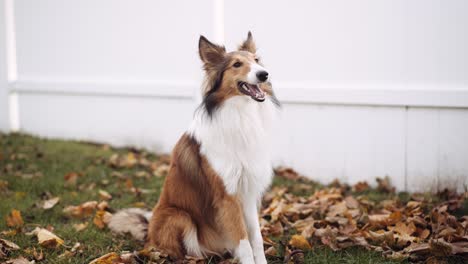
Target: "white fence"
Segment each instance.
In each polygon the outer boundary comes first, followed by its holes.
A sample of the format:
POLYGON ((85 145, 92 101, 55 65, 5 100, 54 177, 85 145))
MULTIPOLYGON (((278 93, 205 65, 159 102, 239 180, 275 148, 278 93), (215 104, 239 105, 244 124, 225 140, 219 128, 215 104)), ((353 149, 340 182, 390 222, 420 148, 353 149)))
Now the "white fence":
POLYGON ((463 0, 441 1, 434 0, 282 1, 212 0, 208 1, 62 0, 0 0, 0 129, 21 131, 47 137, 96 140, 121 145, 138 145, 159 152, 168 152, 188 126, 198 101, 198 90, 202 75, 196 44, 200 33, 233 49, 251 29, 263 59, 273 76, 275 90, 283 104, 283 111, 275 148, 276 164, 290 165, 306 175, 323 182, 336 178, 353 183, 362 180, 372 181, 375 177, 389 175, 398 189, 419 190, 448 186, 461 186, 468 183, 468 15, 468 2, 463 0))

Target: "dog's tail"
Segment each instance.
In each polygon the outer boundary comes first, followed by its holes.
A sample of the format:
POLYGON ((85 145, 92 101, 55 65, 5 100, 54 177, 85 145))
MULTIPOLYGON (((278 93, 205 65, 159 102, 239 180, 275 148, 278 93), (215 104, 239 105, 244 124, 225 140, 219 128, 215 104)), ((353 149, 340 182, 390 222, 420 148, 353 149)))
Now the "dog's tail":
POLYGON ((109 229, 113 232, 119 234, 123 234, 128 233, 136 239, 143 241, 145 240, 148 232, 148 226, 150 217, 151 219, 152 212, 148 211, 138 208, 127 208, 119 211, 112 216, 108 225, 109 229))

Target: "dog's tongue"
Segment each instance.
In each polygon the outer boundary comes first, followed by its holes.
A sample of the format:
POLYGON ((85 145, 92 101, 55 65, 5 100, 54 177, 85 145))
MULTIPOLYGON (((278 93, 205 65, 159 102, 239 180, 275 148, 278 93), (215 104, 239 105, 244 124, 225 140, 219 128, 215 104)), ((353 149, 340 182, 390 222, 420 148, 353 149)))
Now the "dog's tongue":
POLYGON ((265 99, 265 94, 258 86, 258 85, 249 84, 245 83, 245 85, 249 88, 248 92, 251 97, 255 100, 260 101, 264 101, 265 99))

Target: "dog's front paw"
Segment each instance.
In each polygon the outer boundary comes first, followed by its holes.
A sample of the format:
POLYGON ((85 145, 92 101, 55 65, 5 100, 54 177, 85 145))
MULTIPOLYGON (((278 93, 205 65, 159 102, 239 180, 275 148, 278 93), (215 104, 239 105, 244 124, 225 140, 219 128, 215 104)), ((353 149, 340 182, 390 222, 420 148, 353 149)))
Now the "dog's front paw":
POLYGON ((254 248, 253 251, 255 262, 257 264, 267 264, 267 262, 265 254, 263 248, 263 244, 261 248, 254 248))
POLYGON ((256 264, 267 264, 267 261, 264 253, 262 251, 262 254, 256 255, 254 255, 255 263, 256 264))

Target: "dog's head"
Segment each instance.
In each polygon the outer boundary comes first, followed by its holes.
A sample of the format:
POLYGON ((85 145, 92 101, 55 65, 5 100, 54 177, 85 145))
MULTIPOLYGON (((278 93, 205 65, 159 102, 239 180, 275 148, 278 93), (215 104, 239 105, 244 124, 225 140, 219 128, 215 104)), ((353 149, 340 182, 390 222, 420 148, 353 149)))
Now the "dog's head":
POLYGON ((256 53, 256 47, 251 33, 249 31, 247 39, 239 46, 238 51, 226 52, 224 46, 220 46, 210 42, 203 36, 200 37, 199 44, 199 54, 204 66, 207 75, 204 91, 204 103, 209 114, 224 101, 235 96, 246 96, 257 102, 262 102, 269 98, 275 100, 271 86, 269 73, 262 64, 256 53))

